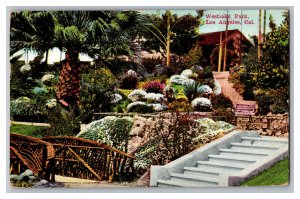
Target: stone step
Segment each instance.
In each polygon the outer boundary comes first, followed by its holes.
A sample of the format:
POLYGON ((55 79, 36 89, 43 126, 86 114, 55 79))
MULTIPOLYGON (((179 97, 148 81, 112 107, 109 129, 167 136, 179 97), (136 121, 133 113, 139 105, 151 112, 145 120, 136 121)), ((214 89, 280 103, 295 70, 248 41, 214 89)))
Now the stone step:
POLYGON ((166 180, 157 180, 157 183, 159 187, 204 187, 213 186, 212 184, 206 183, 197 183, 186 181, 182 181, 166 180))
POLYGON ((203 161, 197 161, 197 165, 209 165, 219 167, 230 167, 238 169, 244 169, 245 167, 246 166, 236 165, 232 165, 232 163, 220 162, 203 161))
POLYGON ((210 169, 200 169, 196 167, 184 167, 184 173, 187 174, 197 175, 207 177, 218 177, 220 174, 220 172, 210 169))
POLYGON ((260 136, 262 137, 242 137, 240 138, 244 141, 245 140, 249 140, 254 142, 269 143, 271 142, 272 144, 272 142, 279 143, 277 142, 281 143, 288 144, 288 139, 286 139, 274 137, 260 136))
POLYGON ((262 141, 264 142, 249 140, 242 140, 242 142, 241 143, 250 145, 255 146, 262 147, 266 146, 270 147, 279 148, 285 145, 286 145, 286 143, 276 142, 266 142, 262 141))
POLYGON ((220 151, 220 156, 225 157, 223 158, 240 159, 247 159, 252 160, 259 161, 263 159, 268 156, 263 155, 259 155, 255 154, 254 155, 246 153, 233 153, 225 151, 221 152, 220 151))
POLYGON ((278 149, 266 148, 264 149, 252 147, 236 146, 232 146, 231 148, 232 150, 236 150, 242 152, 250 152, 248 151, 253 152, 267 154, 271 154, 273 152, 277 150, 278 149))
POLYGON ((232 148, 233 147, 237 147, 251 149, 261 149, 265 150, 263 149, 268 150, 277 150, 281 147, 276 146, 278 147, 266 145, 262 146, 264 145, 254 145, 250 143, 241 143, 233 142, 235 143, 231 143, 232 148))
POLYGON ((245 155, 249 155, 253 157, 254 156, 265 156, 265 157, 269 155, 269 154, 265 152, 249 151, 250 150, 246 151, 248 150, 243 151, 236 149, 220 149, 219 152, 220 150, 220 154, 228 153, 232 154, 245 155))
POLYGON ((228 157, 224 156, 226 157, 219 155, 208 155, 209 161, 212 162, 213 162, 230 163, 235 165, 248 166, 255 163, 255 162, 258 161, 253 158, 237 158, 233 156, 232 157, 228 157))
POLYGON ((183 174, 179 173, 171 173, 171 180, 176 181, 185 182, 198 183, 202 184, 204 183, 212 185, 218 185, 219 183, 219 182, 218 178, 214 177, 209 177, 197 175, 193 175, 184 173, 183 174))
POLYGON ((234 165, 231 163, 218 163, 206 161, 197 161, 197 167, 200 169, 206 169, 204 168, 211 169, 220 169, 217 171, 223 172, 221 173, 227 172, 231 172, 235 171, 237 172, 242 170, 246 167, 244 166, 238 165, 234 165))

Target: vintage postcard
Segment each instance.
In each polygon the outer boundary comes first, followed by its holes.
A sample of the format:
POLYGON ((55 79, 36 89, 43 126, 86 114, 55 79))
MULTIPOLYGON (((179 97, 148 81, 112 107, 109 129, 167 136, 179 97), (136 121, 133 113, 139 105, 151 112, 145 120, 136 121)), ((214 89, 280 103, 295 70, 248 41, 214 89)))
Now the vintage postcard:
POLYGON ((78 188, 151 187, 195 187, 204 189, 208 187, 255 186, 289 186, 290 92, 290 13, 288 9, 214 10, 200 8, 193 10, 41 10, 13 10, 10 14, 9 38, 10 88, 10 154, 9 172, 11 189, 30 188, 57 188, 61 189, 78 188))

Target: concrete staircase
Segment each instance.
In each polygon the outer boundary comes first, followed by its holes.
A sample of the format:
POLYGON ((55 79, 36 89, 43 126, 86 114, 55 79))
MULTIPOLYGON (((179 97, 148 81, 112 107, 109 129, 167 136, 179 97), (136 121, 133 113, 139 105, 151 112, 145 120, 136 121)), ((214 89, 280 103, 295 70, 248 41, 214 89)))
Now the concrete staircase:
POLYGON ((234 186, 239 184, 246 179, 261 172, 281 159, 288 156, 288 140, 283 138, 269 137, 262 137, 255 133, 251 134, 248 133, 234 132, 232 138, 228 135, 215 142, 218 143, 210 143, 201 150, 201 148, 192 154, 186 156, 190 157, 182 157, 169 164, 162 167, 151 168, 151 177, 152 177, 150 185, 155 186, 168 187, 172 186, 179 187, 200 187, 223 186, 234 186))

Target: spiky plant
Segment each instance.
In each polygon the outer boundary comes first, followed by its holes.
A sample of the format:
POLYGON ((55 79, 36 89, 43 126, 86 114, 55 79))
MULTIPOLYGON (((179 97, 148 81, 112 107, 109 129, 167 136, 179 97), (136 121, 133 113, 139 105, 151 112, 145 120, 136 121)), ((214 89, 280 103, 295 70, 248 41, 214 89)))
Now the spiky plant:
POLYGON ((186 97, 187 97, 189 101, 191 101, 197 97, 198 96, 198 92, 197 89, 200 85, 200 83, 196 82, 192 82, 194 83, 186 84, 184 88, 184 93, 186 97))

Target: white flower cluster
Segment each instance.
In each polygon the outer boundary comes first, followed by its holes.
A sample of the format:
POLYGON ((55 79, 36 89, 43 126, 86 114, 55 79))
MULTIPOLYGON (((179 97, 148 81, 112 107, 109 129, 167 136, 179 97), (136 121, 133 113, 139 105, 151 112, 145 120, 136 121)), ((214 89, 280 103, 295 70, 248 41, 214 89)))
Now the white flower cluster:
POLYGON ((57 100, 55 99, 50 99, 49 101, 48 99, 45 106, 50 109, 55 107, 57 104, 57 100))
POLYGON ((107 144, 116 148, 120 150, 125 150, 123 149, 127 147, 126 144, 126 137, 128 136, 132 126, 133 122, 133 118, 129 117, 124 117, 120 118, 115 116, 108 116, 104 118, 93 122, 87 125, 87 129, 79 133, 76 137, 81 137, 92 140, 99 141, 99 142, 107 144))
POLYGON ((208 95, 213 93, 213 90, 207 85, 200 85, 202 86, 198 87, 197 92, 200 94, 208 95))
POLYGON ((135 102, 131 102, 133 103, 128 104, 127 109, 129 111, 136 107, 137 106, 146 106, 146 103, 145 102, 137 101, 135 102))
POLYGON ((172 75, 170 78, 170 83, 175 84, 185 85, 194 83, 195 81, 192 79, 188 79, 186 76, 182 75, 172 75))
POLYGON ((130 69, 130 70, 127 71, 127 75, 132 76, 138 77, 136 76, 138 76, 136 72, 135 71, 130 69))
POLYGON ((113 94, 112 93, 112 98, 111 103, 114 104, 115 104, 122 100, 122 96, 119 94, 115 94, 117 93, 113 94))
POLYGON ((151 107, 156 111, 163 111, 168 109, 168 107, 164 105, 157 103, 151 103, 153 104, 149 104, 147 105, 151 107))
POLYGON ((53 82, 54 78, 54 75, 52 74, 48 74, 44 75, 41 79, 42 83, 45 85, 49 85, 53 82))
POLYGON ((128 96, 129 99, 135 102, 135 101, 139 101, 144 100, 146 95, 147 95, 147 92, 141 89, 136 89, 132 91, 128 96))
POLYGON ((212 137, 222 133, 226 133, 233 130, 235 127, 232 125, 223 121, 219 121, 215 122, 211 119, 207 118, 201 118, 203 119, 194 120, 200 125, 197 127, 200 135, 192 139, 195 141, 195 142, 207 139, 208 137, 212 137))
POLYGON ((221 85, 218 80, 215 79, 214 81, 214 85, 213 92, 216 96, 217 95, 221 94, 222 90, 221 85))
POLYGON ((164 97, 164 95, 159 93, 148 93, 145 97, 145 99, 149 102, 162 102, 164 97))
POLYGON ((31 66, 28 64, 23 65, 20 69, 20 72, 24 74, 28 74, 31 70, 31 66))
POLYGON ((195 98, 192 102, 192 106, 193 108, 200 107, 208 108, 208 109, 212 108, 211 102, 210 100, 206 98, 201 97, 199 98, 195 98))
POLYGON ((193 77, 193 71, 190 69, 185 69, 187 70, 183 70, 181 74, 181 76, 184 76, 188 78, 193 77))

